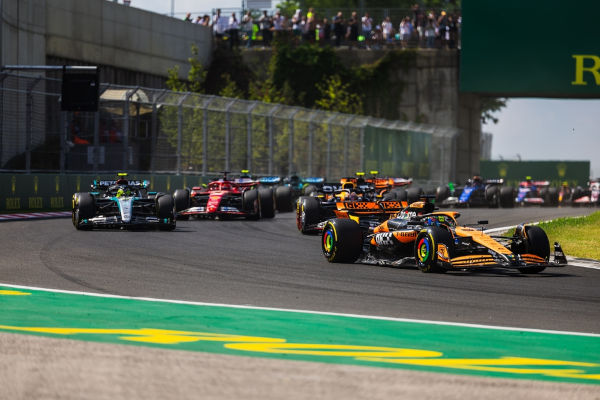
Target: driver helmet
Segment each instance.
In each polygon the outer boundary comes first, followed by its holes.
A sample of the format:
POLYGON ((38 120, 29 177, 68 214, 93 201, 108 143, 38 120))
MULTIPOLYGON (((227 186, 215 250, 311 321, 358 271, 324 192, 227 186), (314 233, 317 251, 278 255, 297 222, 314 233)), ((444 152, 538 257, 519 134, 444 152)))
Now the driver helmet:
POLYGON ((432 216, 425 218, 425 225, 430 226, 439 226, 440 224, 438 218, 432 216))
POLYGON ((472 179, 473 183, 478 184, 482 184, 483 182, 483 180, 481 176, 477 175, 474 175, 472 179))
POLYGON ((131 196, 131 191, 128 187, 124 185, 120 185, 117 191, 116 197, 127 196, 131 196))

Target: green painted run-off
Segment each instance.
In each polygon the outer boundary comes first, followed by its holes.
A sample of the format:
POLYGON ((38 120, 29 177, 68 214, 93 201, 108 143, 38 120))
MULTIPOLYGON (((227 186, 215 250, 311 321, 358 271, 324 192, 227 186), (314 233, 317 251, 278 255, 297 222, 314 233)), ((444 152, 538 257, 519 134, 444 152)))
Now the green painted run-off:
POLYGON ((496 377, 530 379, 577 383, 600 384, 600 336, 594 335, 534 332, 509 329, 496 329, 310 313, 165 302, 123 298, 101 297, 0 286, 0 332, 21 333, 99 342, 149 346, 161 348, 235 355, 310 361, 496 377))

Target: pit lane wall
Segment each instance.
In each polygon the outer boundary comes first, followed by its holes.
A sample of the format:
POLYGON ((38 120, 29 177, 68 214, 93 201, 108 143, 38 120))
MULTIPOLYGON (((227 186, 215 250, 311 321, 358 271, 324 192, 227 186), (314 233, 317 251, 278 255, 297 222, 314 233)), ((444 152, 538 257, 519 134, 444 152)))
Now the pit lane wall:
POLYGON ((582 186, 586 186, 590 176, 590 161, 482 161, 480 163, 480 172, 483 177, 488 179, 503 178, 508 185, 516 186, 528 176, 535 180, 549 180, 553 186, 560 186, 563 182, 567 182, 570 187, 582 186))
MULTIPOLYGON (((39 210, 66 210, 71 208, 71 201, 73 193, 89 191, 94 179, 105 180, 115 179, 115 174, 48 174, 44 173, 36 174, 19 174, 1 173, 0 178, 0 212, 17 212, 39 210)), ((148 180, 150 184, 150 191, 173 193, 176 189, 200 185, 208 182, 209 178, 196 175, 139 174, 130 174, 128 178, 134 180, 148 180)))

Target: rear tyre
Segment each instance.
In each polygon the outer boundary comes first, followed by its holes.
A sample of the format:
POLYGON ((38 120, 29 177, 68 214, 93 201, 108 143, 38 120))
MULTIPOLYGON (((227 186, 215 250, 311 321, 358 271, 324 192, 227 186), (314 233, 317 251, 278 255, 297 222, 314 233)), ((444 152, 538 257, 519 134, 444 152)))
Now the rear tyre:
MULTIPOLYGON (((550 247, 548 238, 544 230, 536 226, 525 226, 524 229, 525 234, 524 247, 521 249, 522 253, 533 254, 543 258, 548 261, 550 253, 550 247)), ((530 266, 532 267, 519 268, 519 271, 524 274, 532 274, 542 272, 546 267, 544 266, 530 266)))
POLYGON ((164 230, 174 230, 176 226, 174 210, 174 200, 172 196, 168 195, 163 195, 157 198, 157 215, 160 221, 159 224, 159 229, 164 230))
POLYGON ((445 245, 447 249, 449 258, 453 257, 454 250, 452 236, 448 230, 438 227, 429 227, 419 233, 416 239, 414 251, 417 266, 423 273, 443 273, 447 271, 439 257, 438 252, 440 245, 445 245))
POLYGON ((407 198, 407 192, 405 188, 398 188, 392 190, 392 193, 395 193, 395 199, 398 201, 408 201, 407 198))
POLYGON ((490 208, 498 208, 500 203, 500 197, 499 188, 496 186, 491 186, 485 189, 485 198, 487 203, 490 208))
POLYGON ((77 230, 92 230, 92 224, 82 224, 82 221, 92 218, 95 214, 95 204, 94 197, 89 193, 84 192, 74 194, 73 199, 72 221, 74 226, 77 230))
POLYGON ((258 194, 258 190, 254 189, 250 189, 243 192, 242 197, 242 206, 245 212, 248 214, 246 218, 252 220, 256 220, 260 218, 260 207, 258 194))
POLYGON ((550 187, 547 191, 545 201, 549 206, 558 206, 558 201, 559 195, 558 188, 554 187, 550 187))
POLYGON ((293 211, 292 200, 292 194, 290 186, 278 186, 275 190, 276 205, 277 211, 282 212, 289 212, 293 211))
POLYGON ((500 206, 504 208, 510 208, 514 207, 515 203, 513 202, 515 201, 514 196, 514 190, 512 187, 508 186, 506 187, 502 187, 500 191, 500 206))
POLYGON ((297 228, 304 234, 306 234, 315 232, 314 226, 321 221, 319 221, 320 209, 320 203, 318 198, 310 196, 303 196, 299 198, 297 212, 297 228))
POLYGON ((307 185, 304 189, 303 193, 305 194, 303 195, 310 196, 312 192, 317 192, 317 187, 314 185, 307 185))
MULTIPOLYGON (((190 193, 188 189, 177 189, 174 194, 174 199, 175 209, 176 213, 178 213, 189 208, 190 208, 190 193)), ((177 220, 189 220, 189 215, 177 215, 177 220)))
POLYGON ((275 208, 273 192, 272 188, 259 188, 258 191, 259 200, 260 208, 260 214, 262 218, 273 218, 275 215, 275 208))
POLYGON ((362 250, 362 243, 363 239, 361 230, 359 226, 355 221, 348 219, 332 219, 327 222, 323 230, 321 244, 323 253, 325 257, 329 262, 352 263, 357 260, 362 250))
POLYGON ((409 188, 406 193, 407 195, 407 200, 409 204, 412 203, 419 201, 423 192, 421 188, 409 188))
POLYGON ((436 195, 436 199, 435 200, 436 204, 440 204, 450 196, 450 190, 448 186, 444 185, 445 186, 441 186, 437 187, 435 195, 436 195))

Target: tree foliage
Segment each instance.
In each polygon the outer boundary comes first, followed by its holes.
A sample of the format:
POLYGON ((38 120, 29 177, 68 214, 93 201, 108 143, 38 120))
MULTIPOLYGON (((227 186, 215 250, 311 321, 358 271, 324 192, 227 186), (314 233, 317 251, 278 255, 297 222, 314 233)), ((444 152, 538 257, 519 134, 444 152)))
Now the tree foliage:
POLYGON ((323 83, 317 84, 317 88, 320 92, 321 98, 315 101, 315 105, 319 108, 323 110, 352 114, 361 114, 363 111, 363 107, 362 100, 359 95, 350 91, 350 83, 343 83, 339 75, 331 75, 323 83))
POLYGON ((481 122, 484 124, 492 123, 496 124, 498 122, 498 118, 493 115, 501 110, 501 109, 506 107, 507 99, 505 98, 481 97, 481 122))

